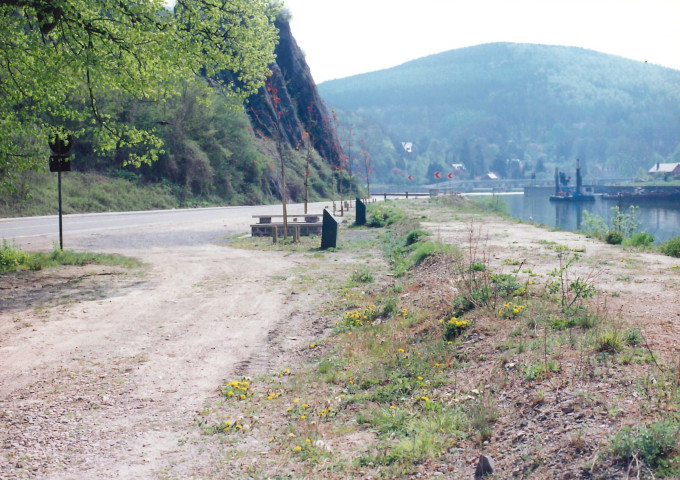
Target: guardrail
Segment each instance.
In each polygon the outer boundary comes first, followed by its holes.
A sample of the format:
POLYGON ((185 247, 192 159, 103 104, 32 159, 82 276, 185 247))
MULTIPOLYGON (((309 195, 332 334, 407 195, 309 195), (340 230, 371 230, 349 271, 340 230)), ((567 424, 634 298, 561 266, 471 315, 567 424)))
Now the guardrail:
POLYGON ((430 193, 416 192, 410 192, 407 191, 403 192, 381 193, 372 193, 371 196, 382 196, 386 201, 388 196, 393 197, 403 197, 407 198, 413 197, 411 198, 420 197, 428 197, 432 195, 430 193))

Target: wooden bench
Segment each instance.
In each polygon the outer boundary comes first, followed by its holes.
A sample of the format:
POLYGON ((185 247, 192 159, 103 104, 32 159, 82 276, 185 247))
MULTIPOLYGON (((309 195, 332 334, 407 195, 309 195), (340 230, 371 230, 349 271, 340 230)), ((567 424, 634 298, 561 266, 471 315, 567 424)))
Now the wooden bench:
MULTIPOLYGON (((287 235, 295 236, 296 229, 299 236, 321 235, 323 222, 321 220, 322 214, 289 214, 287 217, 287 235)), ((258 219, 258 223, 250 225, 251 229, 251 236, 273 236, 272 229, 277 227, 277 236, 283 236, 283 215, 270 215, 253 215, 253 218, 258 219), (273 221, 273 219, 281 219, 281 221, 273 221)))

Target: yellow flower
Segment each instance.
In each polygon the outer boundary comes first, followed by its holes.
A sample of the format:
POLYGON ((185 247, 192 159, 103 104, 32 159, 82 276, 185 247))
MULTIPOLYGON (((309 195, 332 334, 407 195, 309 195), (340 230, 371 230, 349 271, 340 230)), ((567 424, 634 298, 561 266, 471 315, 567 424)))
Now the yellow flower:
POLYGON ((227 393, 228 397, 232 397, 234 395, 233 391, 228 391, 227 393))
POLYGON ((295 452, 297 452, 301 451, 301 447, 299 446, 295 446, 294 449, 295 452))

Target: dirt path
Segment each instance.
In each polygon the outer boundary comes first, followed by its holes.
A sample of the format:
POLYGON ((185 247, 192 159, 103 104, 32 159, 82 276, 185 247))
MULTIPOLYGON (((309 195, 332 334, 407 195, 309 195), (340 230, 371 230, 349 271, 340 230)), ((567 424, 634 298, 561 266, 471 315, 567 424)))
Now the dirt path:
POLYGON ((189 478, 197 465, 209 462, 210 453, 196 441, 195 415, 207 402, 218 400, 217 388, 230 376, 249 374, 274 366, 282 352, 308 341, 308 315, 319 294, 291 292, 287 279, 294 275, 300 259, 277 252, 245 251, 207 243, 197 247, 158 248, 137 256, 151 267, 141 276, 103 267, 48 271, 0 280, 1 293, 9 292, 0 315, 0 457, 0 478, 153 478, 158 477, 189 478), (281 331, 294 330, 294 340, 281 341, 281 331), (77 280, 79 292, 88 291, 89 300, 71 286, 77 280))

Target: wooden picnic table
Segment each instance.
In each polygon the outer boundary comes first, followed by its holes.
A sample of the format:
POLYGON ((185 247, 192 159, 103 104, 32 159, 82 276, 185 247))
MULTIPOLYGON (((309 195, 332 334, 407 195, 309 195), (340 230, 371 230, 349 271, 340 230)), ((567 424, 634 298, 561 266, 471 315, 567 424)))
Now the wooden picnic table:
MULTIPOLYGON (((311 214, 287 214, 288 226, 287 235, 293 235, 297 230, 297 234, 301 236, 314 235, 321 235, 323 223, 321 219, 323 215, 322 213, 315 213, 311 214)), ((266 214, 264 215, 253 215, 253 218, 258 219, 258 223, 251 225, 251 236, 272 236, 274 227, 277 229, 277 235, 283 235, 283 214, 266 214)))
MULTIPOLYGON (((298 222, 298 218, 303 218, 305 223, 315 223, 320 221, 322 214, 318 213, 313 214, 287 214, 288 221, 298 222)), ((258 223, 262 224, 266 224, 271 223, 273 218, 283 218, 283 214, 268 214, 266 215, 253 215, 253 218, 258 218, 258 223)))

